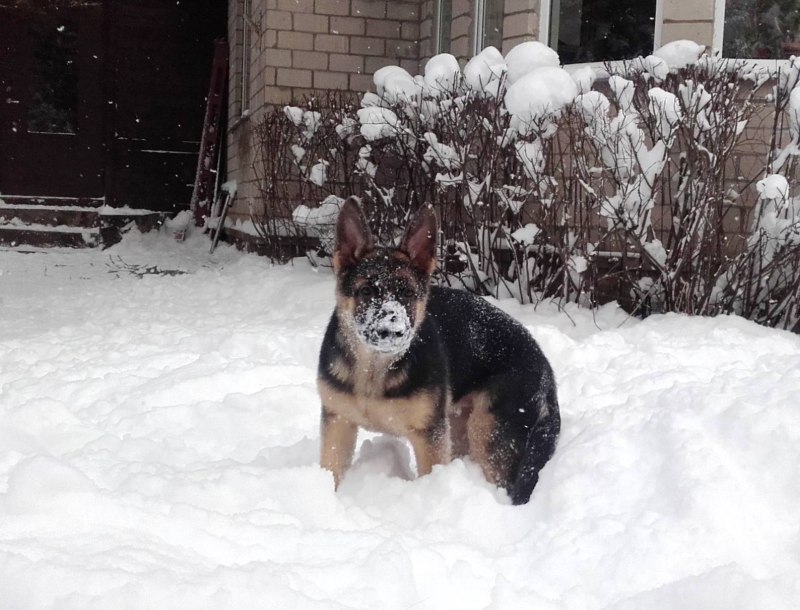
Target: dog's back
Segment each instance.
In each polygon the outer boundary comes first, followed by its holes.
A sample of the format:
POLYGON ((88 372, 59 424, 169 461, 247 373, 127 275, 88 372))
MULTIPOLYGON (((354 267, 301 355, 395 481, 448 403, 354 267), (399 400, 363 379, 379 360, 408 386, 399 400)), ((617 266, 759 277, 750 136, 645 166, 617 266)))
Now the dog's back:
POLYGON ((486 461, 482 466, 496 472, 496 482, 507 487, 514 503, 526 503, 538 479, 538 473, 553 453, 560 428, 560 420, 554 376, 547 360, 532 336, 519 322, 481 298, 464 291, 440 287, 432 287, 426 315, 435 324, 447 359, 448 381, 454 407, 453 432, 456 453, 468 453, 479 462, 486 461), (459 452, 459 437, 466 441, 459 452))

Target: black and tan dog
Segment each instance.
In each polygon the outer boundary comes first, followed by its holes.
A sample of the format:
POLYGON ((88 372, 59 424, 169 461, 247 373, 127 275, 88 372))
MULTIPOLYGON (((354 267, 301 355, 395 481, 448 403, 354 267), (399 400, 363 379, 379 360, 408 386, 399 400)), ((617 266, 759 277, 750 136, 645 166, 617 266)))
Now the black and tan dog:
POLYGON ((327 328, 320 354, 317 382, 322 404, 321 427, 321 465, 332 471, 337 487, 353 456, 358 427, 403 437, 409 440, 415 453, 419 475, 430 473, 432 466, 466 454, 480 465, 488 480, 506 489, 516 505, 527 502, 538 479, 539 472, 553 453, 561 426, 554 377, 548 362, 526 328, 479 297, 460 290, 428 286, 434 268, 437 225, 433 212, 426 207, 410 222, 399 248, 377 247, 356 198, 347 199, 338 219, 333 263, 337 281, 337 306, 327 328))

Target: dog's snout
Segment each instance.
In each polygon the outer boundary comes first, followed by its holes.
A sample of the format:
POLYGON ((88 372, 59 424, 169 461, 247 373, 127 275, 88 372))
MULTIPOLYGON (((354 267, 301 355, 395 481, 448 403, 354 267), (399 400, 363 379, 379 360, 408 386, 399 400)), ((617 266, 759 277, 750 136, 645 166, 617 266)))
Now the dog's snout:
POLYGON ((397 352, 404 351, 408 346, 413 336, 413 323, 404 307, 397 301, 391 300, 382 303, 379 308, 368 308, 363 317, 357 323, 357 329, 362 339, 368 344, 374 348, 384 352, 397 352))

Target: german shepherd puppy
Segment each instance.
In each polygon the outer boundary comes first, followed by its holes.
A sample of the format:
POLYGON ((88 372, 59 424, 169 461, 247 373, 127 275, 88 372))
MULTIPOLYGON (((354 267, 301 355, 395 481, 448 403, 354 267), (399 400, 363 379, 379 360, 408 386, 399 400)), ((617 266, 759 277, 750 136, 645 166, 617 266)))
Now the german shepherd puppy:
POLYGON ((324 337, 319 360, 318 387, 321 400, 321 465, 332 472, 337 487, 352 459, 359 427, 407 438, 414 450, 419 475, 430 473, 433 466, 466 455, 479 464, 489 481, 506 489, 515 505, 528 502, 540 471, 553 453, 561 426, 554 375, 549 364, 536 342, 522 325, 481 298, 460 290, 429 286, 435 263, 437 223, 433 212, 426 206, 412 219, 398 248, 377 246, 356 198, 351 197, 344 203, 337 222, 333 265, 336 277, 337 304, 324 337))

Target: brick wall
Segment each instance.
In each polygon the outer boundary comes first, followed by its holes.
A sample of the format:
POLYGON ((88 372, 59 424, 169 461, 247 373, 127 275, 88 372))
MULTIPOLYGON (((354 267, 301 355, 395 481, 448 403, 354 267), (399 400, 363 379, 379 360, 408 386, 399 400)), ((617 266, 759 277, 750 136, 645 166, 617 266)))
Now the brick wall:
POLYGON ((661 44, 680 39, 689 39, 704 45, 712 45, 714 30, 714 0, 663 0, 663 20, 661 40, 661 44))
POLYGON ((503 30, 503 47, 501 51, 505 54, 516 45, 525 41, 539 39, 540 6, 540 0, 505 0, 503 30))
POLYGON ((399 64, 413 74, 419 71, 419 43, 422 0, 251 0, 251 51, 249 100, 241 100, 241 93, 244 26, 242 16, 243 0, 230 0, 228 32, 231 43, 231 67, 227 166, 228 178, 237 180, 240 191, 230 217, 244 220, 249 217, 248 202, 257 200, 259 195, 253 170, 254 136, 252 130, 264 109, 271 104, 284 104, 319 89, 366 91, 373 88, 372 74, 384 65, 399 64), (248 107, 251 113, 243 119, 242 111, 248 107))

